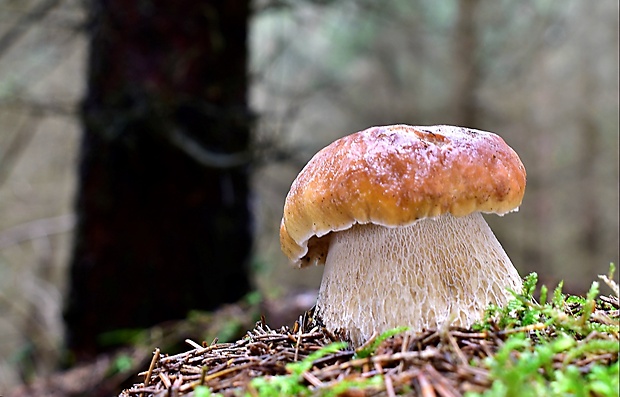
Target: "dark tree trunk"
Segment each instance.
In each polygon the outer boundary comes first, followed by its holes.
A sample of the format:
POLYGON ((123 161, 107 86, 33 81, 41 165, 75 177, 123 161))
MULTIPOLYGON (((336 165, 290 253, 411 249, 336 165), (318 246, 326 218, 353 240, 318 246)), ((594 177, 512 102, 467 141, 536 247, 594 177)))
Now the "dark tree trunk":
POLYGON ((100 339, 101 334, 115 329, 147 327, 165 320, 182 318, 192 309, 211 309, 223 303, 237 300, 250 290, 246 268, 251 246, 251 221, 248 205, 248 185, 249 115, 246 98, 246 37, 249 8, 247 0, 196 1, 192 0, 153 0, 147 1, 93 0, 88 89, 83 105, 83 137, 77 197, 78 226, 72 259, 68 300, 65 313, 68 349, 78 361, 108 348, 100 339))

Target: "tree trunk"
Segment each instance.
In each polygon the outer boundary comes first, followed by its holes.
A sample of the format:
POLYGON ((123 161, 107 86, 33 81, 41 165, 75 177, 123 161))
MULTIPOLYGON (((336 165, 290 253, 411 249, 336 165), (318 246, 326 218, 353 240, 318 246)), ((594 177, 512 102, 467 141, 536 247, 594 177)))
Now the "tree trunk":
POLYGON ((481 83, 481 65, 479 57, 479 45, 478 34, 476 30, 476 15, 480 0, 459 0, 458 5, 454 44, 455 76, 454 101, 454 118, 457 125, 473 128, 482 128, 479 124, 479 118, 478 90, 481 83))
POLYGON ((247 0, 224 0, 204 2, 188 0, 153 0, 146 2, 128 2, 121 0, 93 0, 88 87, 82 110, 84 128, 77 197, 78 225, 70 270, 69 291, 65 314, 68 349, 76 360, 86 359, 121 342, 102 339, 101 335, 111 330, 148 327, 164 320, 183 318, 191 309, 207 310, 242 297, 250 288, 246 266, 251 246, 251 220, 248 204, 248 160, 250 119, 246 98, 247 87, 246 68, 247 55, 246 38, 249 8, 247 0))

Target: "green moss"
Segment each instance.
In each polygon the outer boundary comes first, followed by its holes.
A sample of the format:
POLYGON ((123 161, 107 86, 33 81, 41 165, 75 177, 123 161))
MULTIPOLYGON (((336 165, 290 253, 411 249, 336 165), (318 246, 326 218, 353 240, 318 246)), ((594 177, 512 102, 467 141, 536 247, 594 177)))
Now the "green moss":
MULTIPOLYGON (((493 307, 488 310, 483 321, 474 327, 480 330, 489 330, 497 326, 503 331, 537 325, 531 332, 516 333, 507 338, 496 354, 485 359, 481 365, 490 370, 490 377, 493 381, 492 386, 483 393, 467 393, 467 397, 482 396, 486 397, 515 396, 619 396, 619 377, 617 356, 619 349, 618 334, 620 330, 618 317, 611 318, 605 314, 595 314, 597 307, 603 307, 604 303, 596 299, 599 293, 599 283, 594 281, 586 297, 567 296, 562 293, 562 283, 555 289, 551 301, 546 303, 547 290, 543 285, 540 292, 540 303, 536 303, 533 298, 537 277, 534 273, 525 278, 523 294, 515 294, 515 298, 504 308, 493 307), (617 357, 611 365, 596 358, 617 357)), ((612 264, 609 279, 615 269, 612 264)))

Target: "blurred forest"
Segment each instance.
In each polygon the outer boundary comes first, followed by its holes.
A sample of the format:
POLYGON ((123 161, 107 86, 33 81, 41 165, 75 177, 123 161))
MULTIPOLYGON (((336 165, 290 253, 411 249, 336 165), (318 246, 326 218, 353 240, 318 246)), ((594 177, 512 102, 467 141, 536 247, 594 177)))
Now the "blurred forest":
MULTIPOLYGON (((576 0, 524 0, 379 1, 255 0, 250 32, 250 104, 257 117, 252 139, 255 154, 253 168, 253 210, 256 223, 252 274, 256 286, 268 296, 281 296, 291 289, 316 289, 323 269, 291 270, 279 249, 278 232, 284 198, 297 172, 316 151, 338 137, 378 124, 457 124, 499 133, 520 155, 528 171, 528 188, 520 211, 501 217, 486 217, 522 276, 535 270, 546 284, 553 286, 564 279, 566 292, 583 293, 598 274, 606 273, 610 262, 618 263, 619 223, 618 1, 606 0, 591 2, 576 0)), ((74 199, 79 140, 82 130, 77 112, 85 90, 87 3, 77 0, 0 0, 0 394, 31 371, 42 375, 54 369, 62 349, 62 309, 75 220, 74 199)))

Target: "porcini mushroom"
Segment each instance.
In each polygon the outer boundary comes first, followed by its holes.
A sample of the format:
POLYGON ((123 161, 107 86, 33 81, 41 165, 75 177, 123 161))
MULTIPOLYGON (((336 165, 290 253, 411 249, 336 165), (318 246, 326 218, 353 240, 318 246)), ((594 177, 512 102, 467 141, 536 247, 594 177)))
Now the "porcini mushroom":
POLYGON ((325 265, 316 306, 316 314, 330 330, 344 333, 356 347, 373 335, 398 326, 409 326, 412 331, 439 326, 445 322, 466 327, 479 320, 488 304, 504 305, 511 297, 509 290, 521 292, 522 279, 480 213, 504 214, 518 209, 524 194, 526 179, 525 169, 518 156, 500 137, 493 133, 454 126, 419 126, 396 125, 370 128, 341 138, 319 151, 305 166, 294 181, 286 198, 280 232, 281 249, 296 266, 325 265))

